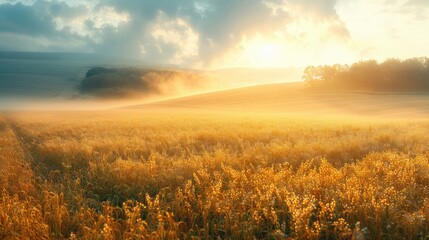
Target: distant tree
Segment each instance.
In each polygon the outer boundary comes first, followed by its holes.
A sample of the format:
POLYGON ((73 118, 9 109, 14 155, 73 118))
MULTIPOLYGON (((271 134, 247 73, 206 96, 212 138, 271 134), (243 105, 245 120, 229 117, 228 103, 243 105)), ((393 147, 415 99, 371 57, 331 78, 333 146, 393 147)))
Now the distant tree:
POLYGON ((322 80, 321 77, 320 71, 317 67, 313 66, 309 66, 304 69, 304 70, 302 78, 304 82, 311 86, 315 86, 316 84, 322 80))
POLYGON ((402 80, 401 72, 401 68, 402 62, 398 59, 393 58, 389 58, 384 61, 384 62, 380 64, 380 70, 383 76, 382 80, 387 89, 390 90, 398 89, 399 85, 402 80))
POLYGON ((115 69, 111 69, 100 67, 94 67, 87 71, 86 76, 86 78, 88 78, 92 76, 104 73, 112 73, 116 71, 115 69))
POLYGON ((398 59, 390 58, 379 64, 376 60, 361 61, 353 64, 351 66, 338 64, 334 65, 316 66, 308 66, 304 71, 303 80, 307 82, 310 87, 329 89, 373 90, 376 91, 429 91, 429 58, 425 57, 419 58, 412 58, 402 61, 398 59))

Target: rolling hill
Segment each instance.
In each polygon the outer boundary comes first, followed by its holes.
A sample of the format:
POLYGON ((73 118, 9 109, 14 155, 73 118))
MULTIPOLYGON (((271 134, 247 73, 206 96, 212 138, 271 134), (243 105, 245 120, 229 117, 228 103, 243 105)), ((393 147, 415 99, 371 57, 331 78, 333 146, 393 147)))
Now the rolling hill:
POLYGON ((161 111, 166 110, 170 111, 179 110, 208 112, 215 111, 228 111, 250 113, 254 112, 267 113, 303 113, 338 114, 372 116, 377 117, 381 116, 404 117, 410 118, 417 117, 429 117, 429 95, 423 94, 359 92, 319 91, 314 91, 306 88, 304 82, 294 82, 296 83, 272 84, 262 85, 215 92, 202 94, 180 98, 165 101, 127 107, 127 109, 137 109, 153 111, 161 111))

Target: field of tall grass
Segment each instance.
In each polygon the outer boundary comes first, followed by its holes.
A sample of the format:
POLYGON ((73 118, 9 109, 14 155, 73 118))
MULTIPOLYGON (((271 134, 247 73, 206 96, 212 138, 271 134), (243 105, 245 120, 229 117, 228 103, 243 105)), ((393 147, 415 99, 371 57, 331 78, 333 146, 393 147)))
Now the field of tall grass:
POLYGON ((325 117, 273 115, 269 116, 198 114, 147 114, 136 111, 111 112, 4 113, 0 118, 0 239, 425 239, 429 238, 429 122, 424 120, 384 120, 325 117))

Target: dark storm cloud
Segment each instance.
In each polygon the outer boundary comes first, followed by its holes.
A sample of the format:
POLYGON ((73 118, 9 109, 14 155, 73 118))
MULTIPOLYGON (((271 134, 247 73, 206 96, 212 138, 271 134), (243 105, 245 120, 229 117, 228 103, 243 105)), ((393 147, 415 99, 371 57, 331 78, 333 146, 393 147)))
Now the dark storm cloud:
POLYGON ((0 51, 46 51, 50 52, 57 51, 63 52, 66 51, 93 52, 94 47, 97 43, 101 43, 104 37, 104 31, 108 32, 113 29, 117 28, 115 20, 116 15, 112 14, 113 10, 109 9, 99 9, 95 12, 86 1, 73 1, 73 3, 64 1, 54 1, 38 0, 33 2, 27 2, 24 4, 20 2, 11 3, 0 1, 0 17, 0 47, 0 51), (108 18, 112 18, 113 24, 108 18))
POLYGON ((39 12, 49 13, 52 17, 60 17, 66 19, 71 19, 87 15, 90 12, 88 8, 84 5, 79 5, 72 7, 67 4, 64 2, 55 2, 37 1, 33 6, 33 8, 38 9, 39 12))
POLYGON ((55 30, 55 26, 52 20, 49 16, 42 16, 37 13, 34 8, 18 3, 13 5, 8 3, 0 5, 0 32, 13 33, 28 35, 52 35, 55 30))

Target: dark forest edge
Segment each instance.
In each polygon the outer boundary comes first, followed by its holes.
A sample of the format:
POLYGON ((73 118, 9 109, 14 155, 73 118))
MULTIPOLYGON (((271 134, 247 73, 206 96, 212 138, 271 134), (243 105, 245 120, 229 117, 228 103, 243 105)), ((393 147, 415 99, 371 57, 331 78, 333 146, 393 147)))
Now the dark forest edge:
POLYGON ((211 80, 205 75, 195 71, 173 70, 158 70, 144 69, 132 67, 124 68, 111 68, 95 67, 87 71, 85 78, 81 82, 79 88, 81 94, 103 98, 121 98, 138 97, 163 94, 176 94, 183 90, 201 89, 211 80))
POLYGON ((351 65, 341 64, 317 66, 309 66, 305 68, 302 78, 308 87, 315 89, 336 90, 370 91, 391 92, 429 92, 429 58, 425 57, 417 57, 404 60, 393 58, 388 59, 380 63, 375 60, 360 61, 351 65))

